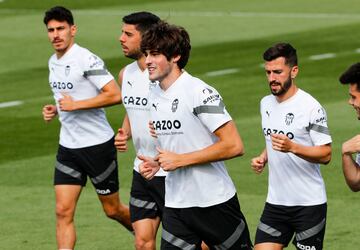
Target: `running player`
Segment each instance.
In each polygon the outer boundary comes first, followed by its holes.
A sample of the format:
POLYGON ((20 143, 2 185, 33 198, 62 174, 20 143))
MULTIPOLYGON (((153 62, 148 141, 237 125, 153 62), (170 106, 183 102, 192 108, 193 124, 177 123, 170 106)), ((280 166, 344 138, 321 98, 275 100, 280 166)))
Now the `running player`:
POLYGON ((297 87, 294 81, 299 71, 298 67, 296 50, 288 43, 278 43, 266 50, 263 56, 265 63, 265 70, 272 95, 265 96, 260 103, 261 108, 262 126, 267 148, 257 157, 252 159, 251 164, 256 173, 261 173, 268 162, 269 168, 269 174, 268 193, 264 210, 256 232, 255 245, 255 250, 278 250, 286 247, 295 233, 293 243, 297 249, 322 249, 325 230, 327 205, 325 186, 320 171, 320 164, 328 164, 331 158, 331 139, 327 125, 327 119, 325 110, 312 96, 297 87))
POLYGON ((188 33, 182 28, 162 22, 146 32, 142 38, 141 49, 146 57, 146 62, 150 80, 160 82, 151 91, 149 98, 150 115, 156 132, 158 143, 158 154, 155 159, 158 163, 142 158, 144 162, 140 170, 143 175, 150 179, 159 167, 168 172, 165 182, 165 206, 163 216, 163 227, 161 249, 201 249, 201 241, 205 242, 211 249, 253 249, 245 219, 241 212, 234 185, 228 174, 223 160, 243 155, 243 144, 235 125, 225 108, 222 98, 216 90, 199 79, 192 76, 184 70, 188 60, 191 47, 188 33))
MULTIPOLYGON (((344 176, 347 183, 351 190, 355 192, 360 191, 360 135, 357 135, 342 144, 342 164, 344 176), (356 154, 356 159, 355 161, 351 155, 356 154)), ((348 102, 355 110, 357 114, 358 119, 360 120, 360 63, 355 63, 344 72, 339 79, 342 84, 349 84, 349 93, 350 97, 348 102)))
POLYGON ((120 103, 121 93, 113 77, 106 69, 103 61, 97 56, 86 49, 79 46, 74 41, 77 29, 74 23, 72 13, 64 7, 56 6, 45 12, 44 22, 47 28, 48 37, 56 53, 49 59, 49 83, 54 95, 56 105, 49 104, 43 107, 43 119, 48 122, 58 115, 61 123, 60 139, 55 168, 54 180, 56 200, 56 234, 58 249, 74 249, 76 238, 74 222, 74 216, 77 202, 83 186, 85 186, 88 175, 95 188, 99 199, 107 216, 117 221, 129 230, 132 230, 129 212, 129 208, 120 202, 118 191, 119 187, 116 151, 114 144, 114 133, 106 118, 103 107, 120 103))
MULTIPOLYGON (((123 124, 115 138, 115 145, 118 151, 122 152, 126 151, 127 147, 126 141, 132 137, 137 156, 142 155, 154 156, 157 154, 154 140, 150 135, 147 121, 149 116, 149 111, 147 107, 149 90, 157 84, 155 82, 150 81, 147 69, 145 63, 145 58, 140 49, 141 35, 152 26, 160 21, 159 17, 149 12, 136 12, 123 17, 123 21, 122 32, 119 40, 122 46, 124 55, 129 58, 136 60, 121 70, 119 74, 119 80, 122 90, 122 94, 123 104, 126 109, 127 115, 125 116, 123 124)), ((135 245, 136 249, 156 249, 156 236, 162 215, 164 205, 165 185, 165 171, 159 171, 153 179, 149 181, 143 178, 139 173, 139 165, 142 161, 136 157, 134 161, 132 186, 131 186, 130 209, 131 220, 135 233, 135 245)))

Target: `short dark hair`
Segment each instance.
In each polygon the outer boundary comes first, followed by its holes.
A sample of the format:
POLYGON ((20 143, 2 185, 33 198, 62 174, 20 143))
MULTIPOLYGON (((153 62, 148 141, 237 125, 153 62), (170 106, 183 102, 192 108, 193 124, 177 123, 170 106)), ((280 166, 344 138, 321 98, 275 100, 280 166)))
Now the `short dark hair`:
POLYGON ((277 43, 271 47, 266 50, 263 55, 263 59, 266 61, 271 61, 280 57, 284 57, 285 59, 285 64, 290 66, 291 67, 298 65, 298 62, 296 50, 293 46, 288 43, 277 43))
POLYGON ((70 25, 74 25, 74 19, 72 14, 70 10, 62 6, 55 6, 45 12, 45 15, 43 21, 46 26, 50 20, 54 20, 62 22, 65 21, 70 25))
POLYGON ((144 54, 145 50, 156 51, 166 56, 169 61, 172 57, 181 56, 177 64, 180 69, 183 69, 186 65, 188 61, 190 54, 191 47, 189 35, 186 30, 182 27, 168 24, 168 23, 162 21, 157 24, 144 33, 142 37, 141 46, 141 50, 144 54))
POLYGON ((128 24, 135 25, 137 30, 142 34, 152 26, 160 21, 160 18, 154 14, 149 12, 142 11, 140 12, 136 12, 123 17, 123 19, 122 19, 125 24, 128 24))
POLYGON ((343 84, 356 84, 357 86, 357 90, 360 91, 360 63, 356 63, 352 65, 339 77, 339 81, 343 84))

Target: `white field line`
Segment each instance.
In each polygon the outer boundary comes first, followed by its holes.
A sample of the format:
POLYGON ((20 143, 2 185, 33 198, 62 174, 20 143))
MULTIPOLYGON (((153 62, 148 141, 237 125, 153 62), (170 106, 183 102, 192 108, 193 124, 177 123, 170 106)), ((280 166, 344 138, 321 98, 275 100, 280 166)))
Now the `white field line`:
POLYGON ((21 105, 25 102, 18 100, 17 101, 13 101, 0 103, 0 108, 3 108, 16 106, 21 105))
POLYGON ((336 54, 334 53, 327 53, 323 54, 313 55, 309 57, 309 60, 320 60, 332 58, 336 57, 336 54))
MULTIPOLYGON (((171 11, 167 12, 161 11, 153 11, 161 16, 197 17, 247 17, 286 18, 314 19, 332 19, 336 18, 343 19, 360 19, 360 15, 356 14, 351 14, 329 13, 281 13, 273 12, 275 13, 263 12, 239 12, 217 11, 171 11)), ((94 10, 81 10, 77 11, 78 14, 95 15, 114 15, 119 16, 119 14, 128 14, 128 11, 124 11, 94 10)))
MULTIPOLYGON (((360 20, 360 14, 353 14, 331 13, 298 13, 258 12, 251 12, 229 11, 158 11, 154 10, 153 12, 161 16, 170 17, 170 16, 187 17, 241 17, 252 17, 276 18, 297 19, 349 19, 360 20)), ((101 10, 78 10, 74 11, 75 15, 111 16, 122 16, 128 14, 130 10, 115 10, 103 9, 101 10)), ((32 9, 1 9, 0 13, 24 13, 37 12, 40 10, 32 9)))
POLYGON ((230 69, 226 69, 215 71, 213 71, 205 73, 206 76, 210 76, 211 77, 224 75, 231 74, 239 72, 239 69, 233 68, 228 68, 230 69))
POLYGON ((360 48, 357 48, 355 51, 355 53, 360 53, 360 48))

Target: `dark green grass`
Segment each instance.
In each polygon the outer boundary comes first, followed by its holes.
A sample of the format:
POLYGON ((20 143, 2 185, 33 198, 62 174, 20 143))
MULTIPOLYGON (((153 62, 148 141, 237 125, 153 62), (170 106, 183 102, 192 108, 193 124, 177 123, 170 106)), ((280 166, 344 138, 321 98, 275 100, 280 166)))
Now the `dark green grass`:
MULTIPOLYGON (((0 9, 18 9, 22 10, 29 9, 38 9, 42 10, 50 8, 53 6, 61 5, 73 9, 77 9, 102 8, 111 6, 124 5, 136 5, 143 4, 145 0, 134 0, 130 1, 126 0, 116 0, 118 1, 110 0, 101 0, 101 4, 96 0, 75 0, 77 1, 69 0, 45 0, 47 1, 39 0, 26 1, 14 0, 6 0, 0 4, 0 9)), ((152 0, 153 3, 160 2, 170 2, 175 0, 152 0)))

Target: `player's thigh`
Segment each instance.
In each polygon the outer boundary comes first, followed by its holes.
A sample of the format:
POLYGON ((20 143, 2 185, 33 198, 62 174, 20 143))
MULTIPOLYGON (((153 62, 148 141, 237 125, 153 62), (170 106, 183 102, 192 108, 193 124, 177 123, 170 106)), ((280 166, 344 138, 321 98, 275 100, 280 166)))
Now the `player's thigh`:
POLYGON ((81 192, 82 188, 82 186, 78 185, 55 185, 56 208, 57 215, 60 216, 73 216, 77 202, 81 192))
POLYGON ((325 232, 326 225, 327 203, 319 205, 303 207, 299 212, 296 217, 296 221, 294 223, 296 232, 294 237, 293 244, 299 249, 316 249, 318 250, 323 248, 323 244, 325 232))
POLYGON ((138 173, 134 170, 130 196, 130 211, 131 219, 132 223, 133 223, 139 220, 156 218, 157 217, 162 217, 162 213, 164 205, 164 178, 155 177, 153 181, 149 181, 145 179, 138 173))
POLYGON ((181 215, 182 209, 173 208, 169 208, 165 207, 164 210, 162 224, 161 249, 164 250, 171 250, 186 249, 201 250, 201 240, 197 234, 187 226, 183 219, 181 215))
POLYGON ((277 243, 259 243, 261 244, 256 244, 254 248, 254 250, 281 250, 285 247, 281 244, 277 243))
POLYGON ((294 229, 289 222, 289 218, 291 218, 290 210, 287 207, 266 203, 257 228, 255 238, 255 246, 264 243, 275 243, 281 245, 285 247, 289 244, 294 233, 294 229))
POLYGON ((117 156, 116 150, 113 143, 113 138, 105 143, 84 148, 78 151, 76 156, 81 165, 86 172, 99 195, 108 195, 113 193, 118 192, 119 188, 118 169, 117 156))
POLYGON ((133 228, 135 232, 135 238, 138 240, 144 241, 146 242, 154 240, 155 241, 156 240, 156 236, 160 223, 160 219, 161 218, 158 217, 154 218, 148 218, 140 220, 135 221, 137 222, 132 223, 133 228))
POLYGON ((56 158, 54 176, 54 185, 78 185, 85 186, 86 184, 87 176, 84 170, 77 160, 76 156, 78 152, 78 149, 70 149, 59 145, 57 154, 56 158))
POLYGON ((243 249, 245 250, 252 249, 252 244, 246 220, 240 209, 239 202, 236 195, 229 200, 223 203, 209 207, 201 208, 192 208, 186 209, 187 213, 184 213, 187 223, 205 242, 209 246, 215 249, 234 249, 238 250, 243 249))

